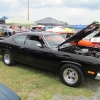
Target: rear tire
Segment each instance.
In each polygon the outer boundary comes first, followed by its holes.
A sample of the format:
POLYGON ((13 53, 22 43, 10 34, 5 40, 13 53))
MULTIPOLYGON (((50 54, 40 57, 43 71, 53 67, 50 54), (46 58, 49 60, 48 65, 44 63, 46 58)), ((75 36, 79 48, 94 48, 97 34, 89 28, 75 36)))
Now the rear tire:
POLYGON ((12 57, 10 53, 7 51, 6 50, 3 54, 3 60, 6 65, 11 66, 15 64, 15 62, 12 57))
POLYGON ((64 83, 65 84, 72 87, 77 87, 78 86, 83 82, 84 78, 82 70, 77 66, 72 64, 66 64, 62 66, 60 70, 60 77, 61 79, 64 83))

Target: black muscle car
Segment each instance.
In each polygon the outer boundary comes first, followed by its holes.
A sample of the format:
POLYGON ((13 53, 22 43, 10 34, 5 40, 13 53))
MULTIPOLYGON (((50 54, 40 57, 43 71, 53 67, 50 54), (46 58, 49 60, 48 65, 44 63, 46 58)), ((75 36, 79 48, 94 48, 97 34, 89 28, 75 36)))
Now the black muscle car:
POLYGON ((2 40, 0 40, 0 53, 3 57, 3 60, 6 65, 10 66, 15 64, 15 62, 18 62, 34 66, 41 68, 47 69, 53 71, 58 72, 62 81, 67 85, 69 86, 76 87, 80 85, 84 80, 85 77, 100 79, 100 49, 95 47, 85 47, 77 45, 78 41, 90 34, 94 31, 98 29, 99 29, 100 25, 98 22, 93 22, 85 28, 71 37, 69 39, 65 40, 59 35, 55 33, 45 32, 33 32, 19 33, 9 37, 9 38, 2 40), (71 43, 74 42, 74 44, 71 43))

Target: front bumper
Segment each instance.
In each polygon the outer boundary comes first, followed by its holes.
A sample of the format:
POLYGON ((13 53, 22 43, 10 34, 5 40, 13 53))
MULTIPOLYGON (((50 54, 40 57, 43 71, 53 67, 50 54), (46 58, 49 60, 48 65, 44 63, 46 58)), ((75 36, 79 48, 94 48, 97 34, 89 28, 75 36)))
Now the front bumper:
POLYGON ((100 72, 98 72, 95 78, 95 79, 100 80, 100 72))

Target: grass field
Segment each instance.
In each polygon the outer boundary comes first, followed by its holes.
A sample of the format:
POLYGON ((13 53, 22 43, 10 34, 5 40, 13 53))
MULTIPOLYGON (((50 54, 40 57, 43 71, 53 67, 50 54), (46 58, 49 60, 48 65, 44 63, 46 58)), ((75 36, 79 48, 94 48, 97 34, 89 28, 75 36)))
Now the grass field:
POLYGON ((80 86, 76 88, 74 88, 64 85, 61 81, 58 74, 51 72, 50 72, 46 70, 40 69, 30 66, 22 64, 16 64, 16 65, 11 67, 4 64, 2 60, 2 58, 0 55, 0 82, 7 86, 11 89, 15 91, 21 98, 21 100, 98 100, 100 98, 99 93, 100 95, 100 81, 89 79, 85 79, 85 82, 80 86))

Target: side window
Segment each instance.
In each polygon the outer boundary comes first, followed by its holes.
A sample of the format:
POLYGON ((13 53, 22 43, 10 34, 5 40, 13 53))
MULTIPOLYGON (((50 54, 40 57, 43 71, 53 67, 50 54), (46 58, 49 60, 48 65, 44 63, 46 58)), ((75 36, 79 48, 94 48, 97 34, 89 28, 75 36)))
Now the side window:
POLYGON ((16 36, 18 37, 14 38, 14 41, 18 44, 23 45, 25 40, 26 36, 16 36))
POLYGON ((33 47, 38 45, 36 44, 40 44, 42 47, 42 42, 43 42, 42 38, 39 37, 41 36, 27 36, 26 40, 25 41, 25 45, 33 47))

